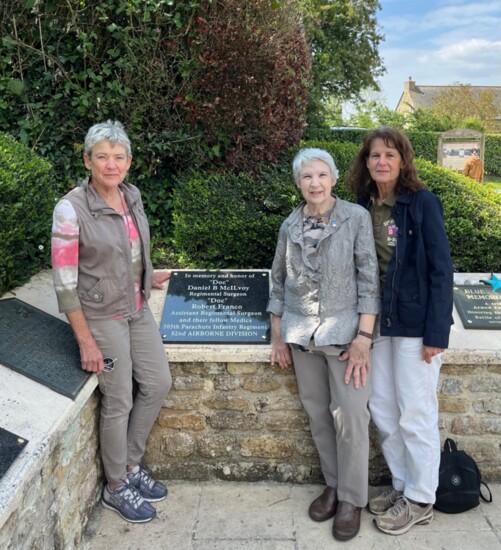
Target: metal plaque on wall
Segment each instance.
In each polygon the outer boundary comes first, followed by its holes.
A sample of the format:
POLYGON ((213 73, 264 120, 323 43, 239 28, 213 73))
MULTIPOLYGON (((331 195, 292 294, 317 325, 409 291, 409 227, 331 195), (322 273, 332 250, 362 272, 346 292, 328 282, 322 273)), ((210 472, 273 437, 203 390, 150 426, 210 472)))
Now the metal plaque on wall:
POLYGON ((165 343, 217 343, 240 344, 270 344, 270 326, 269 315, 266 311, 269 294, 269 273, 266 269, 255 271, 173 271, 170 278, 160 328, 162 339, 165 343))
POLYGON ((501 293, 493 291, 484 285, 455 285, 453 293, 455 305, 465 329, 501 330, 501 293))

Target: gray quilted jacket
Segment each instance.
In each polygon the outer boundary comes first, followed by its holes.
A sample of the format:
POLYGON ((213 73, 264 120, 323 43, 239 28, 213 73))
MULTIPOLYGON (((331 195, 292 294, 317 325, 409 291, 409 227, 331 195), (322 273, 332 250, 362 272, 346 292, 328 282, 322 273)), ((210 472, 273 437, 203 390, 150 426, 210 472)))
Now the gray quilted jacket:
POLYGON ((359 206, 337 198, 329 222, 320 239, 315 254, 308 256, 305 250, 302 228, 304 202, 297 207, 281 226, 271 274, 272 287, 267 311, 281 318, 281 334, 284 342, 307 346, 313 337, 316 346, 346 344, 352 341, 358 329, 360 313, 376 314, 380 312, 380 300, 378 266, 374 243, 371 218, 368 212, 359 206))

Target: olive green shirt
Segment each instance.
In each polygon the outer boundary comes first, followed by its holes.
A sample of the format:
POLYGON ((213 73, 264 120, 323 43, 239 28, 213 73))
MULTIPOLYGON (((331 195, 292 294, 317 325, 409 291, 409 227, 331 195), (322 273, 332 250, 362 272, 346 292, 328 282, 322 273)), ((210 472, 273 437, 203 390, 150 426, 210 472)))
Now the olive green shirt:
POLYGON ((391 195, 382 201, 382 205, 377 205, 374 198, 369 202, 369 210, 372 220, 376 251, 378 259, 380 278, 380 283, 381 293, 384 287, 386 275, 392 255, 397 243, 397 238, 398 228, 396 225, 391 212, 392 207, 396 204, 396 195, 391 195))

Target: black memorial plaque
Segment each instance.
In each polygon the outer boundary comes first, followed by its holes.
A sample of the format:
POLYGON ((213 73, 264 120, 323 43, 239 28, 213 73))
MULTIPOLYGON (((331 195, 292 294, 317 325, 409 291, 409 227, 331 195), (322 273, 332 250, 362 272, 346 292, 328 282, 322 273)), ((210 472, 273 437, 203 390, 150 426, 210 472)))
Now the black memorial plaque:
POLYGON ((269 271, 173 271, 170 277, 160 330, 164 343, 189 343, 270 344, 270 326, 269 315, 266 311, 269 294, 269 271))
POLYGON ((30 305, 16 298, 0 300, 0 363, 34 380, 71 399, 75 399, 90 375, 81 369, 79 348, 69 324, 30 305))
POLYGON ((15 460, 19 454, 29 441, 16 435, 0 427, 0 479, 2 478, 15 460))
POLYGON ((497 330, 501 330, 501 294, 484 285, 454 285, 454 302, 462 322, 465 329, 497 330))

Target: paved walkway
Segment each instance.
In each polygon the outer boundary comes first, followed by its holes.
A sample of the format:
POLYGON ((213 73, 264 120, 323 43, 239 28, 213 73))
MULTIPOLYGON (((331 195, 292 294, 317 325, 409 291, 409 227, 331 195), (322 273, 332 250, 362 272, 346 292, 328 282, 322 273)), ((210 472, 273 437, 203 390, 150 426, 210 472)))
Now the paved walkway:
POLYGON ((337 542, 331 535, 332 520, 318 524, 308 519, 307 510, 310 502, 324 489, 320 486, 283 484, 265 482, 255 483, 211 482, 171 482, 169 498, 156 505, 158 517, 150 523, 136 525, 125 522, 117 514, 98 505, 88 527, 82 550, 322 550, 335 547, 362 550, 384 550, 391 549, 416 550, 420 549, 435 550, 501 550, 501 484, 490 485, 493 492, 493 504, 482 503, 479 507, 460 515, 447 515, 436 511, 434 521, 426 526, 414 526, 406 535, 390 536, 377 530, 372 521, 373 517, 367 510, 363 511, 361 529, 357 537, 347 542, 337 542))

